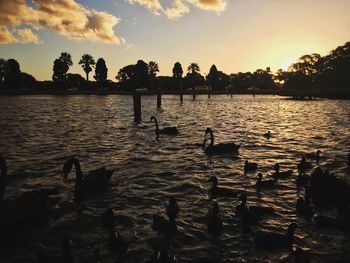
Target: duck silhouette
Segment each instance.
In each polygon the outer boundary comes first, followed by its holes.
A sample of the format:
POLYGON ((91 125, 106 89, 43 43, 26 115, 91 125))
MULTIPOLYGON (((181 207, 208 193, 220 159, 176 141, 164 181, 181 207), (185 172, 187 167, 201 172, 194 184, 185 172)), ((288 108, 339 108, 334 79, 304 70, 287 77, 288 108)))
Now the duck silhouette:
POLYGON ((311 163, 310 163, 306 161, 306 157, 304 156, 302 156, 301 161, 298 163, 297 168, 299 174, 301 174, 308 170, 310 170, 312 167, 311 163))
POLYGON ((247 159, 245 162, 244 169, 244 173, 252 172, 257 170, 258 164, 254 162, 249 162, 247 159))
POLYGON ((255 187, 256 185, 256 188, 258 192, 262 189, 270 189, 275 187, 276 181, 271 179, 267 180, 262 180, 263 175, 262 173, 258 173, 258 177, 255 187))
POLYGON ((314 153, 306 153, 304 156, 308 159, 314 160, 318 163, 320 159, 320 155, 321 151, 319 150, 318 150, 314 153))
POLYGON ((270 139, 271 137, 271 132, 269 131, 265 133, 264 136, 265 138, 270 139))
POLYGON ((205 132, 205 136, 208 134, 210 134, 210 142, 208 146, 206 147, 205 148, 206 140, 207 139, 204 139, 203 148, 205 152, 208 156, 216 155, 229 154, 238 153, 238 151, 240 147, 240 145, 236 145, 235 143, 224 143, 214 144, 214 138, 213 131, 210 129, 212 128, 207 128, 205 132))
POLYGON ((298 226, 294 223, 293 223, 288 226, 287 234, 276 233, 274 232, 264 234, 260 236, 255 239, 256 247, 262 249, 272 250, 281 249, 291 249, 292 247, 293 242, 294 238, 294 232, 297 227, 298 226))
POLYGON ((286 177, 288 177, 292 175, 293 171, 291 170, 284 171, 280 171, 280 167, 279 163, 276 163, 274 166, 274 170, 275 170, 273 174, 271 175, 276 179, 286 177))
POLYGON ((76 174, 75 178, 74 197, 74 201, 80 202, 89 195, 95 194, 103 191, 104 190, 114 171, 112 170, 107 170, 105 167, 94 170, 85 175, 82 173, 79 160, 73 156, 67 160, 63 167, 63 175, 64 179, 67 179, 68 175, 71 172, 73 164, 75 166, 76 174))
POLYGON ((218 184, 218 180, 216 176, 211 176, 208 181, 208 182, 212 182, 212 186, 209 191, 211 195, 215 198, 216 197, 235 197, 237 196, 237 192, 230 188, 224 187, 219 187, 218 184))
POLYGON ((243 192, 244 193, 241 193, 238 200, 240 200, 242 204, 237 205, 235 210, 236 216, 237 216, 242 220, 252 225, 257 225, 262 218, 262 217, 266 215, 273 214, 275 210, 271 207, 265 206, 247 206, 247 194, 243 192))
POLYGON ((154 119, 155 123, 155 128, 156 126, 155 132, 158 137, 159 134, 172 135, 178 135, 179 133, 178 129, 176 128, 178 127, 166 127, 162 129, 159 129, 158 123, 156 118, 155 116, 151 116, 150 119, 152 122, 154 119))

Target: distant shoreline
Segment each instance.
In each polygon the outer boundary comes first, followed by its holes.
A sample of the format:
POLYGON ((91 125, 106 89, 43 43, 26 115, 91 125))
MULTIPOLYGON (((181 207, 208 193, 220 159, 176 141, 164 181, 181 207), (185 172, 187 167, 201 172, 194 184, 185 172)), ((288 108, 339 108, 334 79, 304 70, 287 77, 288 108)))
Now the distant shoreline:
MULTIPOLYGON (((304 100, 317 98, 350 100, 350 92, 346 91, 318 91, 316 92, 292 90, 268 90, 246 91, 238 91, 232 92, 232 95, 272 95, 287 97, 294 99, 304 100)), ((55 95, 59 96, 74 95, 132 95, 136 92, 114 90, 101 91, 95 90, 79 90, 75 91, 69 90, 0 90, 0 96, 19 96, 42 95, 55 95)), ((181 94, 186 95, 208 95, 208 91, 185 91, 181 94)), ((159 93, 156 91, 139 91, 135 93, 142 95, 147 96, 153 96, 159 93)), ((210 95, 231 95, 231 91, 211 91, 210 95)), ((164 95, 180 95, 181 93, 176 91, 162 91, 161 94, 164 95)))

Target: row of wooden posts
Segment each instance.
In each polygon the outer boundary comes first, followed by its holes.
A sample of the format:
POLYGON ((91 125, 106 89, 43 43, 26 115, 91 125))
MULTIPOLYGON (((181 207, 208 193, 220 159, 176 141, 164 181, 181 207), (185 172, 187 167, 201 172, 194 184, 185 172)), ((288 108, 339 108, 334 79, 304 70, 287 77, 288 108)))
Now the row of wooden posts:
MULTIPOLYGON (((135 122, 140 122, 141 120, 141 94, 139 93, 134 93, 133 96, 133 102, 134 114, 134 118, 135 122)), ((157 108, 161 108, 162 93, 157 93, 157 108)), ((183 94, 180 94, 180 102, 183 103, 183 94)), ((196 94, 194 93, 192 95, 194 101, 196 98, 196 94)), ((212 94, 208 93, 208 99, 212 96, 210 95, 212 94)), ((233 97, 233 93, 231 93, 231 97, 233 97)))

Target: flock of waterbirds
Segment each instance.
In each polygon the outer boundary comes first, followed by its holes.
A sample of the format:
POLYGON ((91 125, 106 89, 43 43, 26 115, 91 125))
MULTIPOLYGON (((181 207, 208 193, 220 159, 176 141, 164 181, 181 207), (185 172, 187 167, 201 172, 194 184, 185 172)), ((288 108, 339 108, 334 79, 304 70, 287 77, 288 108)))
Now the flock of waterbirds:
MULTIPOLYGON (((296 201, 296 212, 308 222, 315 224, 319 227, 334 228, 345 230, 350 229, 350 185, 335 176, 327 171, 323 171, 318 165, 322 153, 318 150, 314 153, 310 153, 303 155, 300 162, 296 165, 297 175, 295 180, 297 188, 304 191, 304 197, 299 197, 296 201), (323 205, 336 208, 339 216, 335 218, 314 213, 313 208, 318 205, 323 205), (307 171, 313 171, 308 176, 307 171)), ((21 231, 27 228, 40 227, 59 217, 65 206, 56 206, 50 207, 48 201, 51 195, 57 194, 57 189, 45 188, 22 193, 18 199, 12 200, 4 199, 6 186, 22 176, 8 174, 6 159, 0 155, 0 232, 0 247, 4 248, 15 231, 21 231)), ((242 234, 255 235, 251 227, 257 227, 264 216, 273 216, 275 212, 273 208, 268 206, 247 206, 248 195, 244 192, 238 192, 231 188, 219 186, 219 180, 215 175, 206 180, 212 184, 209 193, 212 198, 218 200, 222 197, 231 198, 240 202, 235 208, 234 212, 236 217, 241 221, 242 234)), ((78 158, 70 157, 63 166, 63 178, 66 180, 74 165, 75 169, 74 202, 79 203, 103 191, 108 183, 114 171, 100 168, 83 175, 78 158)), ((294 245, 294 232, 297 227, 296 223, 290 223, 284 234, 269 232, 254 237, 257 248, 266 250, 289 249, 294 253, 295 262, 310 262, 310 256, 308 251, 294 245)), ((101 216, 100 224, 108 233, 108 250, 119 258, 123 257, 128 249, 128 243, 115 228, 116 213, 114 209, 109 207, 101 216)), ((152 229, 170 238, 177 231, 176 220, 180 213, 180 209, 175 196, 170 196, 166 209, 167 218, 157 214, 153 215, 152 229)), ((203 150, 208 156, 219 155, 237 155, 241 146, 234 143, 214 143, 214 135, 211 129, 207 128, 204 135, 203 150)), ((269 179, 264 179, 263 173, 258 173, 255 188, 259 194, 263 191, 272 191, 278 184, 278 178, 292 178, 293 170, 281 171, 280 166, 277 162, 269 179)), ((38 262, 74 262, 72 250, 72 244, 68 234, 63 234, 62 239, 62 250, 61 255, 54 256, 43 253, 38 253, 38 262)), ((220 235, 223 231, 223 222, 220 216, 220 208, 217 201, 213 201, 212 206, 208 208, 208 212, 203 218, 209 232, 214 235, 220 235)), ((172 255, 166 246, 159 244, 155 249, 148 262, 154 263, 179 262, 179 259, 172 255)), ((162 134, 176 136, 179 132, 176 127, 166 127, 160 130, 156 119, 153 115, 150 119, 155 122, 156 128, 155 132, 157 137, 162 134)), ((257 163, 245 161, 244 168, 244 174, 256 172, 259 166, 257 163)), ((100 262, 100 251, 96 248, 91 256, 91 262, 100 262)), ((271 138, 273 134, 269 131, 263 135, 267 140, 271 138)), ((347 164, 350 169, 350 152, 347 157, 347 164)))

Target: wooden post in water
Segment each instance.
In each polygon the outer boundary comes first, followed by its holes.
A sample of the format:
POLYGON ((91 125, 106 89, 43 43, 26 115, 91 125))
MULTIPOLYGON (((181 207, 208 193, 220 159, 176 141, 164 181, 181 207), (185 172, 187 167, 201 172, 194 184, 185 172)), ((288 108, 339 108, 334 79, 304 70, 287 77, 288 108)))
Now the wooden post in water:
POLYGON ((193 100, 197 99, 196 98, 196 95, 194 90, 192 96, 193 94, 193 100))
POLYGON ((183 95, 181 91, 180 96, 180 103, 183 103, 183 95))
POLYGON ((157 108, 161 108, 161 92, 158 92, 157 95, 157 108))
POLYGON ((134 121, 136 122, 140 122, 141 120, 141 95, 138 93, 134 93, 133 95, 133 99, 134 115, 134 121))

